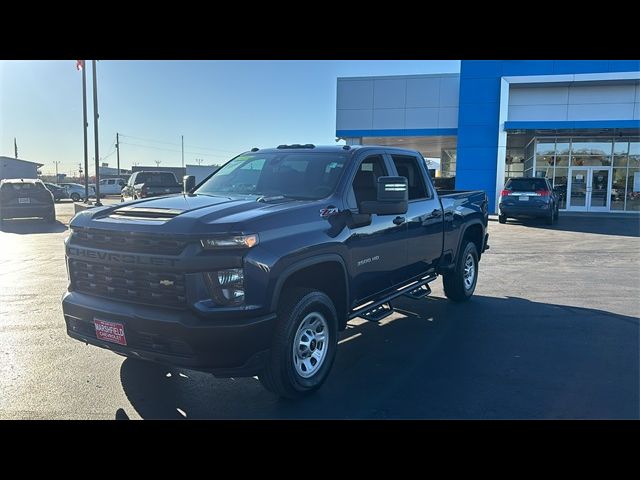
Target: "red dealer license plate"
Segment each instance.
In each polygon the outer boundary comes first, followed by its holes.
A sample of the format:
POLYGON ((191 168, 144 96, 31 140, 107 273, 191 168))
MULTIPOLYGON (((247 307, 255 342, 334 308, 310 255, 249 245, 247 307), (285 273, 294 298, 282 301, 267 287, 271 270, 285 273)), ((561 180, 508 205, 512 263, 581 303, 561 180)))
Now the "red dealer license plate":
POLYGON ((125 336, 124 327, 122 323, 111 322, 95 318, 94 323, 96 332, 96 336, 98 339, 122 345, 127 345, 125 336))

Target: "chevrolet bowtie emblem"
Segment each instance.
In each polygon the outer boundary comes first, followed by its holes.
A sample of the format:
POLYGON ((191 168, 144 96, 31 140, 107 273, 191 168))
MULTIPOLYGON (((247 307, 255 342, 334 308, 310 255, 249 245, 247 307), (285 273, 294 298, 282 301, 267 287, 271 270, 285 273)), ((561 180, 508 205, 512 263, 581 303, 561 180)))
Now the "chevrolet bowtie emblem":
POLYGON ((174 285, 174 281, 168 280, 161 280, 159 283, 164 286, 170 286, 174 285))

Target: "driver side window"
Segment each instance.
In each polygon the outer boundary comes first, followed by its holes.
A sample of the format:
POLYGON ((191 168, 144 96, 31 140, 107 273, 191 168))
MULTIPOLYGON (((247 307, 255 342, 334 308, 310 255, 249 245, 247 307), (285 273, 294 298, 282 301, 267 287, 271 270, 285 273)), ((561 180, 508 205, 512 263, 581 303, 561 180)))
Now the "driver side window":
POLYGON ((349 197, 350 207, 360 209, 362 201, 372 201, 377 199, 377 179, 382 176, 387 176, 388 174, 382 155, 371 155, 363 160, 359 166, 352 184, 352 193, 349 197))

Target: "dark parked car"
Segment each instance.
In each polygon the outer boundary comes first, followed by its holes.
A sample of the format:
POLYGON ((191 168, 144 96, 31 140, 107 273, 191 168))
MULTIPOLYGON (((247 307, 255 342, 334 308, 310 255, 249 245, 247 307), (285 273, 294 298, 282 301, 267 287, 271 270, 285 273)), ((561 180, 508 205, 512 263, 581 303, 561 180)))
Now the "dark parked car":
POLYGON ((175 176, 172 172, 155 171, 139 171, 132 174, 121 193, 122 201, 140 199, 174 194, 182 192, 182 184, 178 182, 175 176))
POLYGON ((508 218, 518 218, 541 217, 546 219, 547 224, 552 224, 557 221, 559 212, 559 200, 558 195, 553 189, 548 179, 544 178, 510 178, 501 193, 499 205, 499 223, 506 223, 508 218))
POLYGON ((487 195, 482 191, 453 192, 442 196, 434 189, 420 152, 389 147, 351 146, 319 147, 295 144, 245 152, 229 162, 194 189, 195 177, 185 179, 186 193, 91 209, 74 217, 66 244, 70 283, 62 303, 68 334, 73 338, 135 358, 210 372, 222 376, 258 376, 267 389, 286 397, 298 397, 318 389, 330 371, 338 344, 338 331, 346 328, 347 321, 358 316, 374 323, 393 313, 395 299, 403 295, 419 300, 431 293, 428 285, 442 274, 445 296, 454 301, 467 301, 475 291, 481 254, 487 249, 487 195))
POLYGON ((51 183, 44 183, 45 187, 53 194, 54 200, 56 202, 60 201, 58 200, 69 198, 69 194, 65 188, 51 183))
POLYGON ((41 180, 33 179, 5 179, 0 182, 0 222, 4 219, 19 218, 40 217, 52 223, 55 222, 55 208, 53 195, 45 186, 41 180))

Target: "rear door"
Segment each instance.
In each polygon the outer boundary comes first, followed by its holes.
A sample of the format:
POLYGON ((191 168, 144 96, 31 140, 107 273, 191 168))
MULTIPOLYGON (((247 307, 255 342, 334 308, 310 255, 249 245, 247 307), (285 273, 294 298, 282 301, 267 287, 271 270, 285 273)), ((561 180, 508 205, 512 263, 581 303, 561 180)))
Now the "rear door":
POLYGON ((409 189, 409 207, 405 217, 407 225, 407 264, 402 276, 404 280, 415 277, 434 270, 442 254, 443 232, 443 217, 440 203, 436 197, 428 177, 425 163, 421 156, 408 154, 399 154, 392 151, 389 153, 398 176, 407 177, 409 189))

